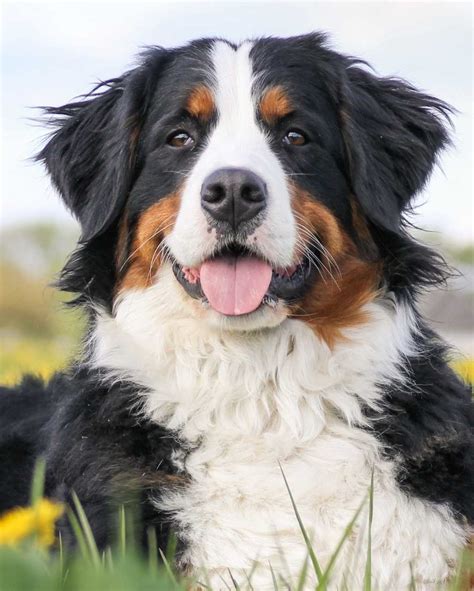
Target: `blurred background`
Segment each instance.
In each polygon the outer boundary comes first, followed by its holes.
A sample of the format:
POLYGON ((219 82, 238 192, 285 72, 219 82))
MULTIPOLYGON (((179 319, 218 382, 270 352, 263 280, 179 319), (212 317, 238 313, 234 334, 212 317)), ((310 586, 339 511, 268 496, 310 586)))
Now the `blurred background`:
POLYGON ((0 338, 2 342, 0 381, 12 383, 27 369, 46 376, 66 363, 77 348, 83 324, 79 313, 65 310, 62 302, 68 297, 48 288, 77 239, 78 228, 58 199, 40 166, 30 160, 44 142, 46 130, 33 120, 39 113, 33 107, 41 105, 59 105, 91 89, 97 81, 115 76, 134 65, 134 56, 146 45, 176 46, 196 37, 221 36, 237 42, 248 37, 270 35, 287 36, 318 30, 328 31, 334 48, 369 61, 379 74, 401 76, 429 93, 445 100, 456 108, 454 146, 443 158, 424 193, 418 196, 413 221, 421 229, 416 231, 419 238, 435 245, 462 274, 451 282, 448 289, 436 290, 424 298, 423 309, 435 328, 454 343, 456 368, 473 378, 474 270, 472 147, 473 98, 472 87, 472 6, 471 2, 296 2, 226 2, 157 2, 19 2, 3 1, 2 28, 2 97, 0 255, 0 338))

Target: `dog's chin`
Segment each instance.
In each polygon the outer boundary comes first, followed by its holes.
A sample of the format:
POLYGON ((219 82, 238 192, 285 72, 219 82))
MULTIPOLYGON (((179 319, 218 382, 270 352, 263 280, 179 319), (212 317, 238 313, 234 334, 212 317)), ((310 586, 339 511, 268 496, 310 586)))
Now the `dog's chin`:
POLYGON ((289 267, 280 268, 265 261, 256 254, 240 247, 226 247, 195 268, 182 266, 174 259, 172 266, 175 279, 187 296, 187 300, 197 314, 209 325, 220 330, 235 331, 252 331, 275 327, 282 323, 289 315, 288 304, 300 299, 315 280, 314 268, 307 259, 302 259, 289 267), (230 272, 231 279, 236 280, 236 292, 240 291, 241 307, 235 301, 230 307, 222 302, 219 297, 227 291, 224 287, 229 267, 233 269, 231 260, 236 268, 243 267, 245 279, 237 281, 235 277, 239 271, 230 272), (210 266, 213 271, 209 291, 207 287, 205 272, 210 266), (252 293, 246 293, 247 288, 252 293))
POLYGON ((176 278, 174 278, 177 287, 183 296, 182 302, 192 316, 196 319, 198 319, 212 329, 229 332, 248 332, 275 328, 281 324, 288 317, 289 311, 286 302, 279 300, 271 305, 263 303, 257 309, 250 313, 233 316, 223 314, 213 309, 205 299, 192 296, 187 292, 176 278))
POLYGON ((210 326, 219 330, 240 332, 261 330, 274 328, 282 323, 288 317, 288 309, 281 301, 276 306, 271 308, 265 305, 260 306, 258 309, 250 313, 237 316, 230 316, 222 314, 207 306, 204 312, 203 317, 210 326))

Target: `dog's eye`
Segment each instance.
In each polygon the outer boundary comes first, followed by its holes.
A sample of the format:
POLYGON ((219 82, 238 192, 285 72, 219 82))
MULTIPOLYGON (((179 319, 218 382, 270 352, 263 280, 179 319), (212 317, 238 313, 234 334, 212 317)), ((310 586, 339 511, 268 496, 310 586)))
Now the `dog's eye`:
POLYGON ((303 132, 296 129, 292 129, 287 132, 282 141, 285 145, 299 146, 306 145, 307 139, 303 132))
POLYGON ((167 139, 167 143, 171 146, 177 148, 189 148, 193 146, 195 142, 191 135, 181 129, 170 134, 167 139))

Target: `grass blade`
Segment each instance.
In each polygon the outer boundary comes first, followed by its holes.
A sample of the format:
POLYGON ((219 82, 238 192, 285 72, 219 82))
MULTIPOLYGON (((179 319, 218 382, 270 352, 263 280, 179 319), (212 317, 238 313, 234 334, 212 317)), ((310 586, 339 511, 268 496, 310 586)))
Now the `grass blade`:
POLYGON ((99 567, 101 562, 99 553, 92 530, 84 510, 80 501, 75 492, 73 490, 71 494, 73 501, 84 536, 91 560, 96 567, 99 567))
POLYGON ((112 550, 110 546, 108 546, 103 554, 103 563, 104 567, 108 569, 109 571, 113 571, 114 569, 114 562, 112 552, 112 550))
POLYGON ((59 531, 58 534, 58 554, 59 568, 61 579, 62 581, 64 578, 64 551, 62 538, 61 531, 59 531))
POLYGON ((367 498, 368 497, 364 497, 363 501, 358 508, 354 516, 346 527, 342 536, 334 552, 331 557, 324 573, 318 583, 317 587, 317 591, 324 591, 327 587, 327 586, 332 569, 339 554, 346 540, 351 533, 354 525, 356 522, 366 502, 367 498))
POLYGON ((247 583, 249 591, 255 591, 253 586, 251 582, 251 576, 246 573, 245 574, 247 581, 247 583))
POLYGON ((410 561, 409 565, 410 569, 410 580, 409 591, 416 591, 416 584, 413 569, 413 565, 411 561, 410 561))
POLYGON ((148 549, 148 562, 150 571, 155 575, 158 571, 158 547, 156 529, 153 527, 149 527, 147 531, 148 549))
MULTIPOLYGON (((228 591, 232 591, 231 587, 229 586, 224 578, 221 574, 219 574, 219 578, 220 578, 222 582, 225 586, 228 591)), ((208 588, 211 589, 211 587, 208 588)))
POLYGON ((165 555, 162 551, 163 550, 159 549, 159 553, 163 561, 164 566, 167 573, 170 579, 175 586, 178 586, 178 584, 174 573, 165 555))
POLYGON ((249 590, 250 591, 255 591, 251 582, 253 576, 258 566, 258 562, 259 561, 255 560, 252 565, 250 572, 245 575, 247 579, 249 590))
POLYGON ((294 512, 307 547, 308 552, 315 572, 319 583, 323 575, 322 570, 312 547, 311 542, 305 528, 299 513, 290 488, 287 480, 281 465, 279 462, 280 469, 291 501, 294 512))
POLYGON ((307 577, 308 563, 308 556, 306 556, 303 566, 301 570, 296 589, 296 591, 303 591, 304 589, 307 577))
POLYGON ((231 570, 229 569, 228 568, 228 572, 235 590, 238 591, 240 591, 240 588, 237 582, 232 574, 231 570))
POLYGON ((367 557, 364 576, 364 591, 371 591, 372 585, 371 558, 372 560, 372 532, 373 510, 374 486, 374 471, 372 468, 371 481, 369 492, 369 505, 368 528, 368 538, 367 557))
POLYGON ((272 567, 271 563, 269 563, 269 567, 271 572, 272 579, 274 590, 274 591, 278 591, 278 585, 274 571, 272 567))
POLYGON ((45 477, 46 469, 46 463, 44 458, 39 458, 36 462, 34 469, 32 481, 30 501, 32 506, 39 502, 43 496, 44 492, 45 477))
POLYGON ((73 531, 80 550, 81 555, 86 559, 90 558, 87 545, 84 534, 77 518, 74 512, 69 508, 67 508, 67 515, 73 531))
POLYGON ((167 544, 166 551, 166 557, 169 563, 173 563, 175 559, 177 546, 177 538, 174 532, 170 532, 167 544))
POLYGON ((463 549, 465 550, 459 555, 456 572, 453 578, 452 583, 449 587, 449 591, 463 591, 469 589, 471 589, 474 570, 474 551, 471 547, 463 549))
POLYGON ((127 545, 126 532, 127 529, 126 524, 126 517, 125 508, 122 503, 119 510, 119 542, 120 552, 123 558, 126 554, 126 549, 127 545))
POLYGON ((198 584, 206 589, 210 590, 212 589, 209 577, 209 574, 205 568, 199 575, 199 577, 204 577, 205 581, 204 584, 201 580, 197 581, 198 584))

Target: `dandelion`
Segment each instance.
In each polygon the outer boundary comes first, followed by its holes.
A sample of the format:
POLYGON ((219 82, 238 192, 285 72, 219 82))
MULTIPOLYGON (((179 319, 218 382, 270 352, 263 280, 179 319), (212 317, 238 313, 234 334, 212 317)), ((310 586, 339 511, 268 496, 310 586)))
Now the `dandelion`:
POLYGON ((474 359, 470 358, 462 358, 453 362, 453 367, 456 372, 468 383, 474 385, 474 359))
POLYGON ((63 513, 64 509, 61 504, 45 499, 41 499, 34 506, 17 508, 10 511, 0 517, 0 545, 15 545, 26 539, 34 537, 38 545, 45 547, 51 546, 54 542, 55 538, 55 523, 63 513))

